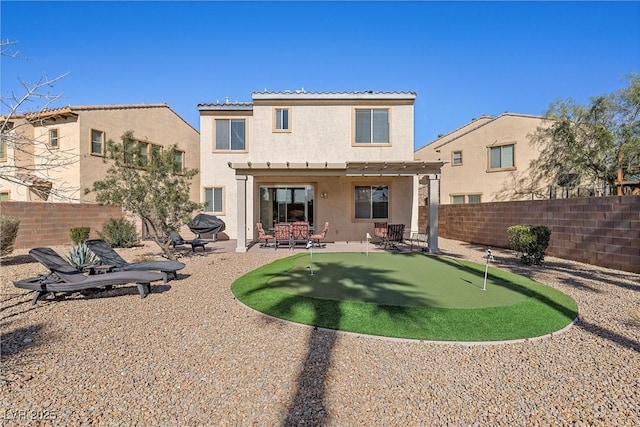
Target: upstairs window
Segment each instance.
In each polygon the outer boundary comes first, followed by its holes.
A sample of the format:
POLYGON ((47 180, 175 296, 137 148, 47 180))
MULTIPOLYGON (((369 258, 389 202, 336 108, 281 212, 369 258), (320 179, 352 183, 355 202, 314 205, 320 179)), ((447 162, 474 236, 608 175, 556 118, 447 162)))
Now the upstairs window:
POLYGON ((355 186, 355 219, 384 219, 388 218, 389 186, 355 186))
POLYGON ((184 168, 184 152, 176 150, 174 152, 174 164, 175 172, 182 172, 184 168))
POLYGON ((514 168, 515 163, 514 158, 515 145, 513 144, 504 145, 495 147, 489 147, 489 169, 505 169, 514 168))
POLYGON ((462 165, 462 151, 453 151, 452 154, 452 166, 458 166, 462 165))
POLYGON ((145 142, 139 142, 138 147, 137 158, 138 156, 137 161, 138 165, 142 167, 146 167, 148 165, 149 157, 149 144, 145 142))
POLYGON ((57 129, 50 129, 49 132, 49 144, 50 148, 54 148, 55 149, 59 148, 59 130, 57 129))
POLYGON ((1 190, 0 193, 0 201, 10 201, 10 192, 7 190, 1 190))
POLYGON ((355 109, 355 143, 360 144, 389 143, 389 110, 385 108, 383 109, 355 109))
POLYGON ((215 133, 215 150, 237 150, 244 151, 246 146, 245 136, 246 132, 244 119, 215 119, 215 133))
POLYGON ((290 108, 274 108, 274 132, 288 132, 291 130, 290 125, 290 108))
POLYGON ((91 154, 102 155, 104 154, 104 140, 105 134, 101 131, 91 129, 91 154))
MULTIPOLYGON (((162 147, 154 144, 142 141, 132 140, 125 143, 124 159, 126 164, 135 167, 146 168, 149 163, 149 157, 152 155, 161 155, 162 147)), ((180 167, 178 171, 183 170, 180 167)))

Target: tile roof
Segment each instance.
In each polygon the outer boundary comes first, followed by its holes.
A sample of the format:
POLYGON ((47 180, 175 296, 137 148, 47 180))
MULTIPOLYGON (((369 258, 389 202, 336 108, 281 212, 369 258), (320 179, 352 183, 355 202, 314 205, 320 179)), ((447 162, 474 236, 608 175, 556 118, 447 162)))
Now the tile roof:
POLYGON ((428 146, 431 148, 436 149, 480 128, 490 123, 505 117, 520 117, 538 119, 544 119, 543 116, 506 112, 496 117, 485 115, 473 119, 469 122, 447 133, 417 149, 414 151, 418 151, 428 146), (468 127, 470 128, 458 135, 453 134, 468 127))
POLYGON ((93 105, 70 105, 63 107, 48 109, 47 108, 40 111, 15 116, 15 118, 25 118, 28 120, 40 120, 48 117, 65 116, 77 115, 77 112, 84 111, 109 110, 141 109, 162 108, 166 108, 178 117, 190 127, 197 131, 196 129, 166 103, 156 103, 148 104, 140 103, 138 104, 115 104, 93 105))

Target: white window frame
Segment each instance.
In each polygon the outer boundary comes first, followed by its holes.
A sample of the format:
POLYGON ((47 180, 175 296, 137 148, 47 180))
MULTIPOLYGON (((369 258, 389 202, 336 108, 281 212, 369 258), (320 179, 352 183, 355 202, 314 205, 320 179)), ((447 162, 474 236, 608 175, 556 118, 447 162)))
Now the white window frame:
POLYGON ((210 206, 209 205, 205 207, 204 212, 213 214, 224 215, 225 213, 225 195, 224 186, 209 186, 203 188, 203 198, 204 202, 207 202, 207 192, 211 190, 211 198, 212 202, 210 206), (215 210, 215 206, 216 202, 215 195, 217 189, 220 193, 220 210, 215 210))
POLYGON ((391 145, 391 109, 388 107, 358 107, 353 109, 353 145, 363 146, 364 145, 368 146, 375 145, 391 145), (375 118, 375 111, 386 111, 386 141, 374 141, 376 126, 378 122, 375 118), (359 118, 359 113, 365 112, 369 111, 369 130, 368 141, 364 140, 359 140, 358 129, 359 118))
POLYGON ((516 146, 515 142, 510 142, 508 143, 503 143, 503 144, 487 146, 487 171, 493 172, 496 171, 515 170, 516 154, 516 146), (512 147, 511 160, 512 165, 508 166, 503 166, 503 149, 507 147, 512 147), (500 150, 500 165, 496 167, 492 166, 492 152, 495 150, 500 150))
POLYGON ((246 118, 220 118, 218 119, 214 119, 214 132, 213 151, 221 151, 246 152, 247 150, 248 133, 247 130, 247 122, 246 118), (243 122, 243 148, 232 148, 233 134, 233 125, 232 127, 233 122, 243 122), (227 145, 224 147, 218 148, 218 124, 222 125, 222 122, 226 122, 228 126, 227 133, 228 141, 226 141, 227 145))
POLYGON ((90 150, 91 155, 102 156, 105 154, 105 132, 97 129, 91 129, 90 134, 91 141, 90 142, 91 145, 90 150), (94 150, 94 142, 96 142, 96 140, 94 140, 94 133, 99 134, 100 134, 100 150, 99 152, 95 151, 94 150))
POLYGON ((461 166, 463 163, 463 154, 462 150, 456 150, 451 152, 451 165, 454 166, 461 166), (459 162, 456 162, 456 154, 459 154, 459 162))
POLYGON ((274 107, 273 112, 273 132, 282 133, 291 133, 291 107, 274 107), (286 126, 285 128, 283 122, 286 115, 286 126))
POLYGON ((387 184, 354 184, 353 189, 352 203, 353 211, 353 217, 355 221, 377 221, 388 220, 390 210, 391 186, 387 184), (374 216, 374 210, 373 189, 386 189, 387 199, 386 216, 382 217, 378 216, 374 216), (358 216, 357 200, 359 188, 366 188, 367 186, 369 190, 369 215, 365 217, 358 216))
POLYGON ((60 143, 60 133, 59 128, 52 128, 48 129, 48 136, 49 140, 48 144, 51 149, 59 149, 60 143), (53 135, 55 132, 55 136, 53 135))
MULTIPOLYGON (((179 173, 183 171, 185 167, 185 152, 181 150, 175 149, 174 152, 174 166, 178 166, 178 168, 177 172, 179 173), (179 165, 177 157, 180 156, 179 159, 179 165)), ((149 153, 147 153, 148 157, 149 153)))
POLYGON ((482 193, 470 193, 468 194, 450 194, 450 204, 462 204, 481 203, 482 201, 482 193), (477 201, 472 202, 470 198, 472 197, 478 197, 479 200, 476 202, 477 201))

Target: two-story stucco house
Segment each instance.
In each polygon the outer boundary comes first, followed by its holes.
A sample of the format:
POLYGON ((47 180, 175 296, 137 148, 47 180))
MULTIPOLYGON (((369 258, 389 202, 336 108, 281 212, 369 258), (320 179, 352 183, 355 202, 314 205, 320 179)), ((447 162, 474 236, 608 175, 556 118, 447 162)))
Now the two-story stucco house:
MULTIPOLYGON (((335 242, 364 241, 367 233, 372 233, 374 222, 404 223, 408 229, 418 229, 417 205, 418 175, 431 174, 436 182, 442 162, 413 161, 415 92, 311 92, 300 90, 279 92, 252 92, 252 102, 199 103, 201 140, 201 201, 208 202, 207 211, 225 220, 228 237, 237 240, 237 252, 246 252, 247 243, 256 239, 256 223, 261 222, 266 229, 279 222, 307 221, 318 230, 326 221, 331 224, 325 241, 335 242)), ((431 242, 437 249, 437 238, 431 242)))
MULTIPOLYGON (((548 183, 530 181, 530 162, 539 157, 539 147, 530 145, 530 137, 544 122, 544 117, 510 113, 505 113, 496 117, 482 116, 416 150, 414 154, 416 160, 443 161, 440 195, 440 204, 476 203, 483 202, 532 199, 538 197, 540 188, 544 188, 548 183)), ((422 201, 427 195, 426 189, 421 189, 420 196, 422 201)))
MULTIPOLYGON (((167 147, 176 144, 178 150, 176 162, 191 170, 200 167, 199 133, 166 104, 134 104, 123 105, 68 106, 10 118, 13 132, 31 143, 21 145, 26 150, 18 150, 5 146, 0 151, 0 161, 5 171, 12 171, 12 181, 0 180, 0 191, 3 200, 22 201, 77 202, 92 202, 96 197, 91 193, 85 195, 84 190, 92 187, 94 181, 104 178, 110 163, 104 163, 107 141, 121 142, 122 134, 131 130, 138 144, 136 155, 143 157, 155 148, 167 147)), ((191 200, 200 201, 200 178, 198 174, 192 181, 191 200)))

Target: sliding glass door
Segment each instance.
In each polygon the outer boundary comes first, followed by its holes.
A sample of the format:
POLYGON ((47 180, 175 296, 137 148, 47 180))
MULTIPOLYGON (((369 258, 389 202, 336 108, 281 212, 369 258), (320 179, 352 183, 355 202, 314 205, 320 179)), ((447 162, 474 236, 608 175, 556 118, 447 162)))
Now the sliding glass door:
POLYGON ((279 186, 275 187, 263 186, 260 187, 260 220, 265 227, 271 227, 276 223, 283 222, 308 221, 312 227, 314 220, 314 212, 313 208, 314 196, 313 186, 305 185, 297 186, 279 186))

